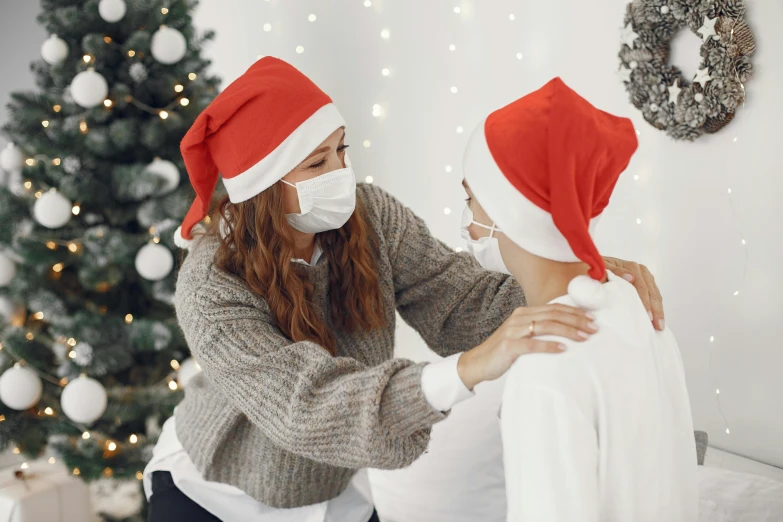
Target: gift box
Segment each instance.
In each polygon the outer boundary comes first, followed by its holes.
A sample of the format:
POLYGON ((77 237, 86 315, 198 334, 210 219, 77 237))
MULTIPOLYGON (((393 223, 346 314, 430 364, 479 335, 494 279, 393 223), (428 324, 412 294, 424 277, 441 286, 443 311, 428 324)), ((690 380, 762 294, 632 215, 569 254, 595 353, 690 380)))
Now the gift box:
POLYGON ((58 464, 37 461, 23 467, 18 466, 0 471, 0 522, 92 522, 94 518, 91 507, 88 487, 78 478, 70 474, 66 468, 58 464))

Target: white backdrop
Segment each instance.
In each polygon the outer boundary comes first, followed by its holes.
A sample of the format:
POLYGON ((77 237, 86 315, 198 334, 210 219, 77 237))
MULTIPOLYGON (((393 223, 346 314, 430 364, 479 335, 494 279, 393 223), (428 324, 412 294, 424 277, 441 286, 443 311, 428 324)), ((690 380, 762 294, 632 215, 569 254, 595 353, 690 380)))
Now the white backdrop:
MULTIPOLYGON (((460 185, 462 151, 468 136, 481 117, 558 75, 601 109, 632 117, 640 133, 640 150, 620 182, 599 230, 599 247, 604 254, 645 262, 654 271, 666 299, 667 323, 677 335, 685 363, 696 427, 707 431, 714 446, 783 467, 783 354, 781 340, 783 237, 778 229, 783 220, 783 162, 781 158, 783 109, 780 24, 783 19, 783 2, 749 0, 749 21, 758 41, 755 76, 749 83, 747 105, 723 132, 694 143, 676 143, 646 124, 630 103, 617 76, 619 37, 626 2, 622 0, 552 0, 533 2, 518 0, 329 0, 295 0, 204 0, 195 18, 199 27, 216 29, 219 37, 208 50, 226 84, 242 73, 259 56, 276 55, 299 67, 331 95, 347 119, 350 154, 359 179, 370 176, 424 218, 435 235, 455 247, 461 246, 459 221, 464 195, 460 185)), ((402 326, 399 335, 399 355, 419 359, 430 357, 415 333, 402 326)), ((698 39, 689 36, 675 47, 674 60, 690 71, 698 65, 698 39)), ((453 414, 447 424, 438 428, 436 439, 448 439, 448 430, 461 420, 453 414)))

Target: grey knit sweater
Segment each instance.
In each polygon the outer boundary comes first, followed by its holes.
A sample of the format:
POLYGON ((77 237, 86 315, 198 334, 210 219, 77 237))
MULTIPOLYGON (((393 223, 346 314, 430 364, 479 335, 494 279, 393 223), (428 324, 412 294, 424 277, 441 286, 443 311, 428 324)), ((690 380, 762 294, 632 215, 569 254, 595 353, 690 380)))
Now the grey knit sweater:
MULTIPOLYGON (((396 469, 410 465, 427 447, 431 426, 446 417, 427 403, 421 388, 422 365, 394 357, 395 310, 418 332, 433 350, 444 356, 472 348, 486 339, 524 299, 520 287, 509 277, 482 270, 469 254, 458 254, 431 236, 423 222, 393 197, 373 185, 359 185, 357 195, 366 205, 370 224, 379 238, 380 252, 377 261, 388 324, 386 328, 350 335, 335 331, 339 356, 335 357, 313 342, 292 342, 279 331, 264 299, 255 294, 239 279, 216 268, 212 262, 219 242, 207 236, 196 244, 182 266, 176 289, 177 316, 191 350, 204 372, 190 381, 176 415, 177 435, 192 461, 207 480, 232 484, 266 505, 281 508, 299 507, 332 499, 343 491, 358 468, 396 469)), ((314 267, 304 267, 315 286, 314 301, 328 319, 328 260, 323 256, 314 267)))

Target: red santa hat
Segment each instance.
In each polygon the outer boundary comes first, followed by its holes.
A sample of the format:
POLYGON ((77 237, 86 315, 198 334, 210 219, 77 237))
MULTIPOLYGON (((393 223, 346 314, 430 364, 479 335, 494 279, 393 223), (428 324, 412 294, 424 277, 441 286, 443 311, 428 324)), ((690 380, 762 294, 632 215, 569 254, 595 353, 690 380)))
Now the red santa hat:
POLYGON ((206 216, 220 174, 232 204, 243 202, 262 192, 277 182, 300 163, 325 139, 338 128, 345 126, 345 122, 330 98, 306 76, 288 63, 272 57, 266 57, 257 61, 243 74, 223 90, 197 118, 181 142, 181 151, 196 198, 174 238, 178 246, 187 247, 192 237, 193 228, 206 216))
POLYGON ((619 175, 625 170, 638 145, 636 133, 630 119, 617 117, 597 109, 571 89, 558 77, 540 89, 489 115, 471 136, 464 159, 464 176, 478 201, 504 234, 516 244, 537 256, 563 262, 586 262, 590 267, 589 276, 602 281, 606 273, 605 265, 591 237, 598 219, 607 205, 619 175))

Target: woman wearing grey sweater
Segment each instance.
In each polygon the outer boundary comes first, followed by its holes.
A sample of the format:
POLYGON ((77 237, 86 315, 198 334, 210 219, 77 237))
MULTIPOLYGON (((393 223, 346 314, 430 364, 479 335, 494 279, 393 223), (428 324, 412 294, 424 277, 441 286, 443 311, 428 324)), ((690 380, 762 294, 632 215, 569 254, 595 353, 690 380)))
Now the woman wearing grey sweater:
MULTIPOLYGON (((145 474, 145 489, 151 502, 149 520, 361 522, 378 519, 357 471, 367 468, 405 468, 426 450, 431 426, 445 418, 453 405, 471 396, 468 386, 500 377, 518 356, 534 352, 560 352, 559 344, 536 340, 533 336, 553 334, 581 341, 596 331, 587 312, 560 305, 526 308, 520 288, 510 277, 482 269, 469 254, 458 254, 431 236, 423 222, 391 196, 373 185, 358 185, 345 153, 345 123, 327 95, 291 65, 273 58, 263 58, 224 90, 199 117, 183 140, 181 148, 197 198, 176 236, 178 244, 191 249, 179 272, 176 295, 177 316, 193 354, 204 371, 188 383, 185 398, 165 426, 145 474), (393 358, 396 311, 445 360, 428 365, 393 358), (219 172, 229 196, 212 212, 206 231, 199 224, 207 215, 219 172)), ((635 274, 644 301, 658 292, 645 270, 635 274)), ((625 277, 635 265, 609 260, 608 267, 625 277)))

